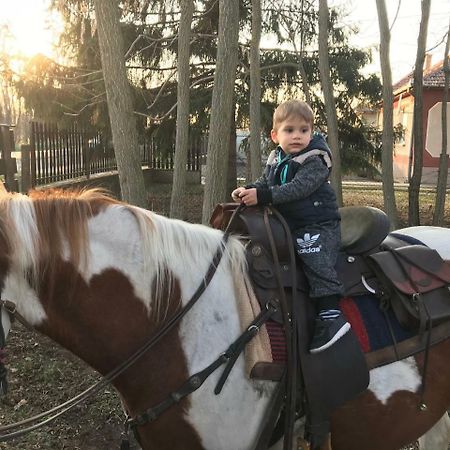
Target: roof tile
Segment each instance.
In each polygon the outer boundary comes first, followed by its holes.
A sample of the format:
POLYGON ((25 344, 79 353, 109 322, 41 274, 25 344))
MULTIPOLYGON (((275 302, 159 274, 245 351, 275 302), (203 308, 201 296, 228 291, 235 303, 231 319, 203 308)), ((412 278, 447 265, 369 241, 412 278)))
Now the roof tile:
MULTIPOLYGON (((444 87, 445 78, 443 68, 443 60, 429 68, 428 70, 424 71, 423 84, 424 87, 444 87)), ((400 90, 407 87, 412 83, 414 75, 414 71, 413 71, 393 85, 394 92, 400 90)))

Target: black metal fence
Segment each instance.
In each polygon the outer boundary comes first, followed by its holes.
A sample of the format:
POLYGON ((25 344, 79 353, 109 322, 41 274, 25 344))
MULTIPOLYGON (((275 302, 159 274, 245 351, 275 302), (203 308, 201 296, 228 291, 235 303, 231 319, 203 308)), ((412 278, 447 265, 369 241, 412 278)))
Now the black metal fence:
MULTIPOLYGON (((91 174, 110 172, 116 170, 117 166, 112 145, 99 133, 94 133, 79 129, 77 125, 64 129, 60 128, 55 124, 51 124, 32 121, 31 126, 31 153, 30 157, 31 169, 31 181, 33 186, 82 177, 89 178, 91 174)), ((172 170, 174 165, 174 153, 175 141, 173 137, 163 150, 156 139, 151 138, 143 141, 139 148, 142 166, 154 169, 172 170)), ((206 153, 207 142, 205 136, 190 136, 186 169, 190 171, 199 171, 203 158, 206 153)))

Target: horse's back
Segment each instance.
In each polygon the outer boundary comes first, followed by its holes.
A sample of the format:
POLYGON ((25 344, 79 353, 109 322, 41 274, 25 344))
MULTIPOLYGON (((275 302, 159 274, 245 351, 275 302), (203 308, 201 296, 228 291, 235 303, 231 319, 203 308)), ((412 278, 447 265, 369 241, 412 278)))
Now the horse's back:
POLYGON ((415 226, 396 230, 396 233, 406 234, 419 240, 429 247, 437 250, 443 259, 450 260, 450 229, 441 227, 431 226, 415 226))

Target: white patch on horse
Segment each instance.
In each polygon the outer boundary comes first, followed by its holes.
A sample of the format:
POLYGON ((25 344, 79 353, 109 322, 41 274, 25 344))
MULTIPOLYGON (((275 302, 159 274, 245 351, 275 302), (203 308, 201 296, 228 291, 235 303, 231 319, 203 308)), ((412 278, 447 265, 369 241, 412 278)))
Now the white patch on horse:
POLYGON ((397 391, 405 391, 416 392, 421 383, 421 377, 419 373, 415 359, 410 357, 385 366, 376 368, 370 371, 370 382, 368 388, 383 404, 386 404, 390 397, 397 391))
POLYGON ((25 277, 28 268, 36 266, 37 260, 37 255, 36 248, 38 231, 34 209, 31 201, 26 195, 16 194, 13 201, 9 201, 8 206, 8 212, 14 232, 11 236, 12 240, 12 244, 11 267, 6 277, 2 297, 12 301, 16 304, 17 309, 31 325, 37 325, 46 319, 46 314, 36 294, 25 277))
POLYGON ((5 285, 1 296, 5 299, 8 299, 12 301, 16 304, 17 309, 30 325, 35 326, 43 322, 47 317, 35 291, 30 286, 26 279, 21 274, 11 270, 8 274, 5 280, 5 285))
POLYGON ((396 230, 396 233, 404 234, 415 238, 422 242, 429 247, 437 250, 443 259, 450 260, 450 229, 431 226, 418 226, 396 230))
POLYGON ((449 446, 450 440, 450 418, 446 412, 439 421, 425 434, 418 440, 419 444, 419 450, 447 450, 449 446))
MULTIPOLYGON (((186 418, 195 428, 201 437, 204 448, 213 449, 246 449, 254 447, 254 441, 260 426, 260 420, 271 397, 275 383, 267 382, 256 382, 246 379, 244 358, 242 354, 236 363, 219 396, 213 393, 224 366, 221 367, 206 380, 203 386, 190 397, 191 407, 187 413, 186 418), (211 434, 211 417, 221 415, 221 425, 211 434), (236 433, 242 426, 242 417, 246 417, 246 434, 236 433), (232 413, 239 404, 240 414, 232 413), (229 411, 223 415, 223 411, 229 411)), ((193 308, 182 322, 180 333, 183 347, 186 357, 190 374, 196 373, 211 364, 241 333, 236 302, 230 270, 223 270, 228 265, 226 261, 220 264, 218 271, 204 295, 198 301, 203 303, 201 308, 193 308), (215 314, 219 310, 222 318, 219 322, 215 319, 215 314)), ((189 291, 202 280, 199 272, 197 281, 191 286, 185 286, 184 290, 189 291)))
POLYGON ((88 220, 89 263, 87 267, 78 268, 86 282, 90 281, 92 277, 99 274, 108 269, 114 269, 123 273, 130 281, 134 289, 134 294, 142 300, 148 308, 149 304, 151 279, 143 270, 144 265, 140 231, 136 219, 126 208, 119 206, 111 206, 88 220))
POLYGON ((8 205, 10 218, 14 224, 14 230, 12 246, 13 255, 11 259, 14 265, 13 269, 23 271, 29 268, 30 266, 35 267, 37 262, 37 257, 36 248, 38 232, 34 208, 31 200, 27 197, 18 193, 14 198, 14 201, 10 201, 8 205))

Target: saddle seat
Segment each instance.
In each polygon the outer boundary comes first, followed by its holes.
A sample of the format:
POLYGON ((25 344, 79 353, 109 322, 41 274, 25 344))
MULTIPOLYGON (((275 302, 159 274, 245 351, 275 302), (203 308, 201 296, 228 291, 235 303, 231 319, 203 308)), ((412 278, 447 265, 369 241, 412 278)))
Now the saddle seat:
POLYGON ((390 226, 390 222, 388 216, 378 208, 366 206, 349 206, 338 209, 341 215, 341 250, 349 254, 354 255, 364 254, 375 248, 385 239, 389 232, 390 226))

